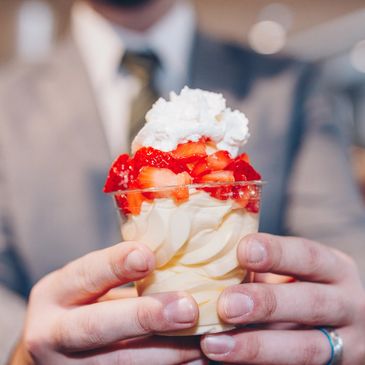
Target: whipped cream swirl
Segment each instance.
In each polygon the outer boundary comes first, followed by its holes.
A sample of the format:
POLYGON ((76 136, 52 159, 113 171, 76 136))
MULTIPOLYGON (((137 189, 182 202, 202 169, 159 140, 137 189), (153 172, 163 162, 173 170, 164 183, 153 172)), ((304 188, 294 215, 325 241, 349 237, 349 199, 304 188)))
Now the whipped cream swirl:
POLYGON ((237 110, 232 110, 226 107, 226 101, 221 94, 185 87, 180 94, 170 93, 170 101, 160 98, 146 115, 146 123, 134 140, 132 144, 132 151, 134 152, 143 146, 155 148, 166 152, 174 150, 178 144, 190 141, 197 141, 203 137, 207 137, 216 143, 217 149, 228 151, 234 157, 236 157, 240 149, 247 141, 249 137, 248 120, 243 113, 237 110))
POLYGON ((237 246, 240 239, 250 233, 257 232, 258 226, 258 215, 250 213, 240 207, 232 200, 221 201, 210 197, 205 191, 191 192, 189 200, 177 206, 171 199, 157 199, 152 203, 144 202, 141 214, 137 216, 129 215, 127 221, 122 227, 122 233, 125 240, 136 240, 146 243, 156 256, 156 270, 146 278, 137 283, 137 288, 140 295, 145 295, 169 291, 180 290, 189 292, 196 300, 200 309, 199 325, 194 329, 186 331, 183 334, 197 334, 209 332, 218 332, 229 328, 220 322, 216 310, 217 300, 223 288, 240 283, 245 275, 245 271, 239 267, 236 255, 237 246))

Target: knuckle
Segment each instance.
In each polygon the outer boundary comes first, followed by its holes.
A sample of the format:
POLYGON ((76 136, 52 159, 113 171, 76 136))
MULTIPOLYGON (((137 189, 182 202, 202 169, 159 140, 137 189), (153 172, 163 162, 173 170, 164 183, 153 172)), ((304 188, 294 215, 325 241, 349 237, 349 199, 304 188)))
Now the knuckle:
POLYGON ((265 243, 265 246, 267 254, 267 271, 271 272, 277 270, 279 270, 284 267, 284 254, 285 254, 282 246, 278 241, 277 239, 270 239, 269 241, 265 243))
POLYGON ((356 349, 357 351, 357 355, 358 363, 363 363, 365 359, 365 344, 363 343, 359 343, 356 349))
POLYGON ((269 319, 273 317, 273 316, 276 312, 278 303, 277 304, 277 299, 273 289, 268 286, 263 286, 261 290, 262 290, 262 292, 260 296, 261 297, 258 301, 260 305, 258 305, 260 313, 264 320, 265 319, 269 319))
POLYGON ((308 307, 312 314, 308 324, 326 324, 329 311, 329 301, 326 294, 320 289, 317 288, 312 290, 312 295, 308 297, 310 298, 308 307))
POLYGON ((255 333, 249 333, 245 339, 243 353, 244 361, 250 363, 255 363, 259 361, 260 359, 261 354, 262 346, 260 339, 260 337, 255 333))
POLYGON ((149 333, 153 332, 155 325, 154 327, 154 322, 155 320, 153 315, 152 312, 148 306, 145 306, 141 304, 139 304, 137 308, 136 317, 135 319, 137 328, 139 329, 141 333, 149 333))
POLYGON ((84 337, 84 340, 82 342, 86 344, 86 346, 93 348, 93 347, 97 347, 105 343, 105 339, 103 333, 99 324, 101 319, 98 319, 97 313, 93 313, 91 316, 88 312, 80 322, 80 333, 81 331, 80 338, 84 337))
POLYGON ((114 250, 109 251, 108 260, 108 264, 110 268, 111 273, 115 278, 117 281, 121 281, 127 276, 124 269, 124 265, 122 264, 121 263, 121 254, 115 251, 117 248, 114 247, 114 250))
POLYGON ((65 276, 71 276, 67 272, 69 269, 72 274, 73 280, 77 281, 77 286, 84 294, 88 296, 93 295, 98 291, 98 283, 94 277, 91 273, 90 267, 86 264, 87 260, 81 260, 77 265, 74 263, 67 265, 63 268, 61 270, 65 276), (70 265, 74 265, 76 275, 72 272, 73 270, 70 265))
POLYGON ((308 266, 307 264, 307 266, 311 272, 309 274, 313 272, 317 272, 321 267, 322 266, 321 259, 321 253, 319 248, 315 245, 311 241, 303 239, 303 244, 304 248, 307 253, 308 266))
POLYGON ((323 350, 320 348, 319 344, 313 341, 309 341, 311 342, 305 343, 303 344, 302 351, 302 355, 300 360, 298 360, 298 365, 309 365, 316 364, 323 350))
POLYGON ((133 352, 126 349, 122 349, 124 350, 118 351, 116 352, 112 364, 115 365, 125 364, 132 365, 137 364, 137 360, 136 359, 134 355, 133 357, 133 352))

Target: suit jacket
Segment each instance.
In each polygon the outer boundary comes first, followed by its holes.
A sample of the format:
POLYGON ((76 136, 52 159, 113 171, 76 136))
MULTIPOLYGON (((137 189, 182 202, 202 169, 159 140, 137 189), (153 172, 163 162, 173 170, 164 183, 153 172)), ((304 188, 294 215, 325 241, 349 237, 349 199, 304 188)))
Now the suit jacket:
MULTIPOLYGON (((0 356, 6 357, 20 331, 25 305, 21 297, 25 297, 34 283, 47 273, 90 251, 111 245, 120 241, 118 219, 111 198, 103 194, 102 188, 111 160, 103 130, 84 66, 72 38, 68 39, 59 46, 45 63, 37 66, 7 69, 0 79, 0 335, 0 356)), ((263 57, 234 45, 211 40, 201 35, 197 35, 190 66, 189 86, 222 92, 228 100, 228 104, 245 112, 250 121, 251 138, 245 150, 249 152, 255 165, 268 183, 264 188, 261 226, 261 230, 277 234, 293 234, 308 237, 341 248, 354 256, 365 275, 365 221, 363 208, 349 172, 343 133, 343 125, 317 85, 317 75, 312 66, 288 59, 263 57)))

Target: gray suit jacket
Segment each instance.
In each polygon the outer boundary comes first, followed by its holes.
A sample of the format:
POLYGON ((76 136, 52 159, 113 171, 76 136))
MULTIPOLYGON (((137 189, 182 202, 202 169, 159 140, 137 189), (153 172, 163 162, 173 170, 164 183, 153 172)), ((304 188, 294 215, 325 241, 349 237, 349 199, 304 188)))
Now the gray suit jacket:
MULTIPOLYGON (((118 221, 111 199, 102 193, 103 183, 111 160, 87 75, 73 40, 67 40, 58 47, 46 63, 36 67, 8 69, 0 79, 0 283, 0 358, 5 357, 19 334, 25 306, 21 296, 26 296, 33 284, 47 273, 90 251, 114 244, 120 240, 118 221)), ((316 75, 311 66, 286 59, 265 58, 233 45, 221 43, 197 36, 190 67, 191 71, 189 85, 223 93, 228 99, 228 104, 245 112, 250 120, 251 138, 247 147, 255 165, 268 183, 264 190, 261 230, 277 234, 293 234, 308 237, 341 248, 354 256, 360 265, 365 279, 365 221, 363 208, 349 172, 341 123, 314 82, 316 75)))

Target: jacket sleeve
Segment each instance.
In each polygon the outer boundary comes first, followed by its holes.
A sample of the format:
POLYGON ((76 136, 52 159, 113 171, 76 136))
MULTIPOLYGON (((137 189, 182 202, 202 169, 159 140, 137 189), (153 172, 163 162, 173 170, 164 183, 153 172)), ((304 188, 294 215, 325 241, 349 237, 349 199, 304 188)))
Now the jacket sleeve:
POLYGON ((365 206, 355 184, 349 159, 349 134, 351 130, 351 114, 350 109, 345 99, 325 92, 317 86, 312 88, 303 106, 304 136, 301 141, 300 147, 294 161, 288 189, 286 216, 285 220, 287 233, 306 237, 329 245, 345 252, 354 258, 361 272, 362 279, 365 283, 365 206))
POLYGON ((4 163, 4 155, 2 150, 1 137, 1 125, 4 120, 0 109, 0 364, 6 363, 14 347, 20 336, 23 323, 26 306, 25 301, 21 295, 24 277, 22 276, 20 268, 16 258, 16 254, 14 250, 11 229, 11 215, 10 210, 7 204, 6 189, 6 178, 3 167, 4 163))

